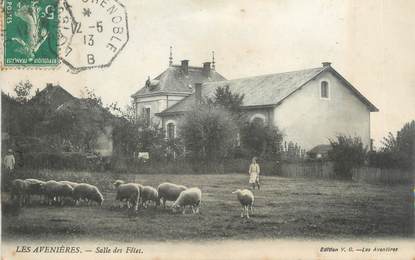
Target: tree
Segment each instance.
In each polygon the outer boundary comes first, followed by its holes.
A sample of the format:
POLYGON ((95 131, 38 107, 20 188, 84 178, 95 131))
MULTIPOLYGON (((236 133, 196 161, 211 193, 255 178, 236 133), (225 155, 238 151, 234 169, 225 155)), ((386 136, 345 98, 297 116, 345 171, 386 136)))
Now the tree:
POLYGON ((414 146, 415 138, 415 120, 411 120, 413 121, 407 123, 397 132, 396 137, 393 133, 389 132, 387 137, 384 137, 382 141, 382 146, 378 152, 374 152, 370 153, 369 157, 369 161, 372 166, 383 168, 398 168, 406 170, 412 167, 415 160, 414 155, 415 157, 415 144, 414 146))
POLYGON ((29 81, 24 81, 26 82, 21 81, 15 86, 14 90, 16 94, 16 101, 17 101, 22 104, 23 104, 27 103, 31 96, 31 91, 33 87, 32 83, 29 81))
POLYGON ((383 137, 383 139, 381 142, 383 146, 381 149, 382 152, 397 152, 398 150, 398 144, 397 140, 394 135, 390 132, 389 132, 387 137, 383 137))
POLYGON ((237 126, 233 120, 229 112, 219 107, 214 106, 210 104, 200 104, 199 106, 195 107, 186 114, 180 126, 180 135, 189 154, 191 159, 195 162, 201 162, 210 169, 214 166, 221 165, 224 159, 228 156, 235 144, 236 140, 237 126))
POLYGON ((282 135, 278 128, 274 126, 268 126, 253 120, 253 122, 245 124, 241 129, 241 145, 252 158, 253 155, 265 158, 270 159, 276 160, 280 153, 280 148, 283 140, 282 135))
POLYGON ((398 131, 396 139, 397 140, 398 152, 400 156, 401 160, 401 167, 404 169, 408 169, 414 166, 415 148, 415 120, 412 120, 412 121, 405 124, 400 131, 398 131))
POLYGON ((239 117, 241 115, 240 111, 240 107, 241 107, 243 103, 244 96, 243 94, 241 95, 237 93, 232 93, 229 88, 229 84, 225 86, 216 88, 214 95, 212 99, 208 99, 208 103, 210 103, 216 106, 220 106, 229 111, 231 114, 239 117))
POLYGON ((362 141, 360 137, 354 137, 343 135, 339 135, 334 139, 329 139, 332 148, 329 152, 329 157, 334 163, 334 170, 339 177, 350 178, 352 177, 352 169, 357 167, 363 165, 366 156, 367 150, 363 145, 362 141))

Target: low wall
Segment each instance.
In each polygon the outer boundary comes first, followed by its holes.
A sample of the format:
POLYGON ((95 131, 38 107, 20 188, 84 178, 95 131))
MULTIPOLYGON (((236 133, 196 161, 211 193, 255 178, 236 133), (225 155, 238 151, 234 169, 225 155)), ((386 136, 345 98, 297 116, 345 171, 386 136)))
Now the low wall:
POLYGON ((381 183, 393 184, 396 183, 411 183, 414 179, 414 173, 410 171, 404 171, 397 169, 385 169, 369 167, 361 167, 353 170, 353 175, 352 179, 358 182, 381 183))
POLYGON ((279 170, 278 175, 286 177, 304 177, 321 178, 325 178, 330 179, 336 177, 333 170, 333 163, 331 162, 315 161, 317 162, 308 162, 286 163, 282 163, 279 170))

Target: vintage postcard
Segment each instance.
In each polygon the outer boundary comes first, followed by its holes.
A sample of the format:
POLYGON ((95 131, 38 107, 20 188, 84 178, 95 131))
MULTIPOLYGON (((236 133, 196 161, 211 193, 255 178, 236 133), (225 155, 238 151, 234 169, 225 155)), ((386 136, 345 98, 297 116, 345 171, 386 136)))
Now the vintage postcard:
POLYGON ((414 239, 415 87, 415 1, 372 0, 368 1, 318 0, 203 1, 195 0, 160 1, 102 0, 1 0, 0 85, 1 89, 1 259, 347 259, 413 259, 415 255, 414 239))

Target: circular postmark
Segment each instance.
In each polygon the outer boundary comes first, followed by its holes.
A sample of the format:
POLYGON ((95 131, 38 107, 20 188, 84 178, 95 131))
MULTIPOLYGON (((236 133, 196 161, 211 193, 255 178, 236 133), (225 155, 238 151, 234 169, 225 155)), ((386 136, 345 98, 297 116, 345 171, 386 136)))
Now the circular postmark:
POLYGON ((60 54, 61 61, 69 67, 72 71, 77 72, 87 69, 108 67, 121 51, 128 41, 129 37, 127 15, 125 8, 118 0, 62 0, 60 10, 60 30, 59 34, 60 54))

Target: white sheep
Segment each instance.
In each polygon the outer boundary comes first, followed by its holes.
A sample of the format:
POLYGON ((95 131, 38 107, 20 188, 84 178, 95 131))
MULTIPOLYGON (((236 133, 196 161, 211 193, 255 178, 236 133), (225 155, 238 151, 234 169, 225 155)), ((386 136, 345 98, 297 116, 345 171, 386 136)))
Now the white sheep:
POLYGON ((59 181, 59 183, 67 184, 71 186, 73 188, 74 188, 81 183, 78 183, 70 181, 59 181))
POLYGON ((150 202, 154 202, 156 208, 159 204, 160 206, 160 201, 158 198, 158 194, 157 190, 153 187, 149 186, 143 186, 142 190, 141 191, 141 198, 142 204, 146 209, 147 207, 147 203, 150 202))
POLYGON ((46 182, 36 179, 27 179, 23 180, 27 183, 27 190, 28 202, 30 205, 30 196, 33 195, 38 195, 41 201, 42 201, 42 196, 44 195, 42 187, 45 183, 46 182))
POLYGON ((73 190, 73 199, 75 200, 76 204, 77 205, 78 205, 80 200, 84 200, 88 202, 88 204, 91 202, 95 202, 101 206, 104 200, 103 196, 97 187, 93 185, 85 183, 79 183, 81 184, 75 186, 73 190))
POLYGON ((194 188, 190 188, 185 190, 181 192, 179 196, 172 206, 173 212, 176 212, 176 209, 183 207, 183 209, 182 213, 185 214, 186 208, 186 206, 191 206, 193 214, 194 213, 199 213, 199 210, 201 202, 202 193, 200 189, 195 187, 194 188))
POLYGON ((53 204, 51 203, 55 200, 55 196, 53 195, 55 188, 56 190, 57 182, 53 180, 50 180, 42 184, 41 185, 41 190, 44 195, 45 195, 46 203, 47 204, 53 204))
MULTIPOLYGON (((132 204, 133 206, 134 204, 134 209, 137 210, 138 209, 138 205, 140 201, 140 197, 141 193, 142 185, 134 183, 123 183, 125 182, 121 180, 117 180, 113 183, 117 190, 116 197, 115 201, 116 200, 117 200, 121 203, 124 201, 128 202, 127 203, 127 208, 130 208, 132 204)), ((121 205, 120 203, 120 208, 122 205, 122 203, 121 205)))
POLYGON ((43 192, 47 198, 47 202, 48 204, 52 204, 52 202, 56 200, 59 204, 62 204, 64 198, 72 198, 73 192, 74 190, 70 185, 52 180, 50 180, 43 184, 42 183, 42 188, 43 192))
POLYGON ((165 209, 166 206, 166 201, 176 201, 179 196, 181 192, 187 189, 187 187, 182 185, 178 185, 171 183, 166 182, 159 185, 157 190, 158 192, 158 198, 159 200, 163 200, 163 205, 165 209))
POLYGON ((243 190, 238 189, 235 191, 231 193, 236 194, 239 201, 242 207, 241 218, 245 217, 244 216, 245 211, 246 212, 246 216, 249 220, 249 209, 251 210, 251 214, 253 213, 254 195, 251 191, 247 189, 243 189, 243 190))
POLYGON ((27 202, 28 195, 27 197, 27 195, 28 183, 23 180, 19 179, 16 179, 11 182, 11 198, 12 200, 17 199, 19 206, 21 206, 27 202))

